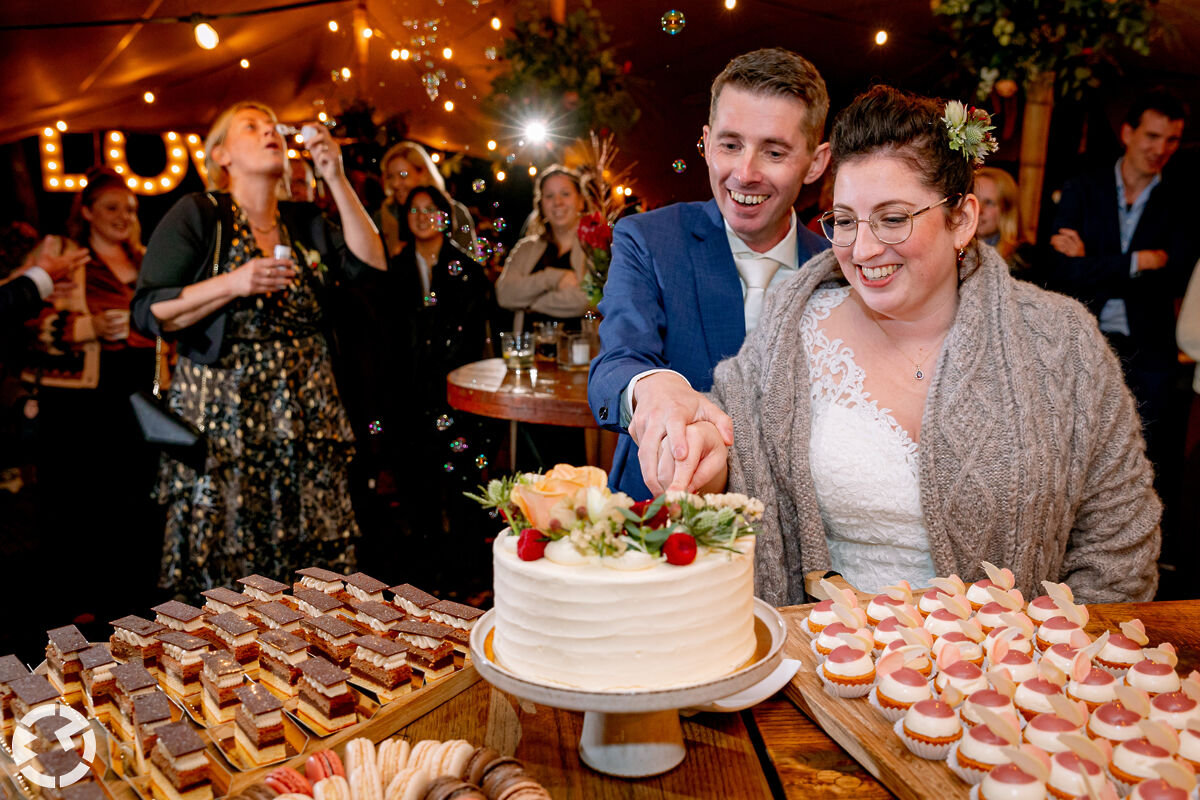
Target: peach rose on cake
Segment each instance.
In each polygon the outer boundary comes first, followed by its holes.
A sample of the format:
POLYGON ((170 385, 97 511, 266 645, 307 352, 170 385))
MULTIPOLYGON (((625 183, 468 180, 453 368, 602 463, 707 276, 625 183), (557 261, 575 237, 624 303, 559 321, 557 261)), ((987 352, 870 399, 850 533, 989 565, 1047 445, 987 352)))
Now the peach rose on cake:
POLYGON ((607 478, 605 471, 595 467, 575 467, 560 463, 550 471, 542 475, 531 474, 526 477, 533 479, 528 483, 519 483, 512 488, 511 499, 534 527, 542 531, 567 527, 576 520, 575 510, 581 491, 586 495, 589 488, 602 490, 606 486, 607 478))

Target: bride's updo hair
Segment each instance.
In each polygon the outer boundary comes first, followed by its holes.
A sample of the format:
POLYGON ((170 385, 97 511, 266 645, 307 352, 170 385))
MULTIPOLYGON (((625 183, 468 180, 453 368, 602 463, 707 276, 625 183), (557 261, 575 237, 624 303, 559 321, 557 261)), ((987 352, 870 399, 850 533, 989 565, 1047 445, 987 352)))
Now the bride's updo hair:
POLYGON ((878 84, 860 95, 835 118, 830 140, 834 176, 841 166, 858 158, 880 155, 901 159, 910 165, 919 176, 923 184, 944 196, 971 193, 974 182, 974 164, 962 152, 951 149, 948 130, 943 120, 946 103, 878 84))

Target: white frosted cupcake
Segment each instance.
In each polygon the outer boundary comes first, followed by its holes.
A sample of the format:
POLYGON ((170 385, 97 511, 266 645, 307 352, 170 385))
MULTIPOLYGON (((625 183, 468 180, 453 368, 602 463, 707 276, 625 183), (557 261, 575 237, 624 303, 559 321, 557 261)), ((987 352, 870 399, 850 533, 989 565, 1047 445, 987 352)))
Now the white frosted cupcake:
POLYGON ((926 617, 923 624, 925 629, 929 631, 934 637, 940 637, 951 632, 961 632, 959 621, 966 618, 960 616, 949 609, 944 607, 935 610, 926 617))
POLYGON ((1004 752, 1012 743, 985 724, 979 724, 967 729, 961 741, 953 750, 948 759, 947 764, 956 775, 971 785, 979 784, 990 770, 1002 764, 1010 763, 1011 759, 1004 752))
POLYGON ((830 652, 819 669, 819 675, 827 692, 837 697, 846 698, 862 697, 870 691, 875 679, 875 668, 869 654, 865 651, 843 644, 830 652))
POLYGON ((1083 701, 1088 707, 1089 711, 1093 712, 1102 705, 1115 699, 1116 693, 1117 679, 1110 673, 1098 667, 1092 667, 1082 680, 1073 678, 1067 683, 1066 694, 1070 699, 1083 701))
POLYGON ((1138 784, 1128 796, 1127 800, 1196 800, 1197 794, 1195 790, 1190 791, 1174 786, 1159 777, 1138 784))
POLYGON ((974 618, 985 634, 996 628, 1004 626, 1005 622, 1001 618, 1001 616, 1010 612, 1010 609, 998 602, 994 601, 989 601, 980 607, 974 616, 974 618))
POLYGON ((832 609, 834 601, 830 598, 817 603, 809 613, 804 622, 806 629, 814 636, 818 635, 824 628, 838 620, 832 609))
POLYGON ((1008 631, 1008 626, 996 627, 986 635, 983 644, 985 655, 990 658, 997 643, 1003 639, 1008 645, 1008 650, 1020 652, 1032 657, 1034 650, 1034 644, 1032 638, 1023 632, 1014 634, 1008 631))
POLYGON ((1026 609, 1026 613, 1036 624, 1040 625, 1050 618, 1064 616, 1064 612, 1062 610, 1049 595, 1041 595, 1030 601, 1026 609))
POLYGON ((1088 787, 1084 775, 1085 771, 1096 785, 1107 782, 1102 766, 1065 749, 1054 754, 1051 760, 1050 778, 1047 787, 1052 797, 1058 800, 1068 800, 1087 795, 1088 787))
POLYGON ((1158 694, 1151 700, 1150 720, 1165 722, 1177 731, 1184 731, 1190 722, 1200 723, 1200 704, 1181 691, 1158 694))
POLYGON ((1138 738, 1141 734, 1139 723, 1143 718, 1139 713, 1125 706, 1118 701, 1112 701, 1101 705, 1092 712, 1087 727, 1088 735, 1094 739, 1105 739, 1115 746, 1124 740, 1138 738))
POLYGON ((852 628, 842 622, 838 621, 830 624, 823 629, 813 641, 812 646, 815 652, 822 657, 828 656, 833 650, 846 644, 843 635, 850 635, 862 640, 865 647, 869 647, 874 638, 869 628, 864 627, 852 628))
POLYGON ((1006 653, 997 661, 990 662, 988 667, 989 671, 994 668, 1003 668, 1008 672, 1011 680, 1016 683, 1022 682, 1038 675, 1037 663, 1027 654, 1014 650, 1006 653))
POLYGON ((870 625, 877 625, 883 620, 896 615, 896 608, 909 607, 914 615, 919 613, 915 607, 911 605, 911 593, 908 594, 908 599, 892 597, 884 592, 873 597, 866 609, 867 620, 870 625))
POLYGON ((1128 794, 1134 786, 1144 780, 1160 777, 1154 766, 1174 761, 1173 755, 1166 749, 1151 742, 1146 738, 1140 736, 1119 742, 1113 749, 1109 765, 1109 773, 1117 783, 1123 794, 1128 794))
POLYGON ((1182 684, 1180 677, 1172 665, 1143 658, 1126 671, 1124 678, 1125 685, 1143 690, 1152 696, 1179 691, 1182 684))
POLYGON ((1200 772, 1200 730, 1190 725, 1180 731, 1180 743, 1178 756, 1192 767, 1194 771, 1200 772))
POLYGON ((1042 659, 1048 662, 1054 666, 1065 675, 1070 675, 1073 661, 1078 650, 1069 644, 1060 644, 1053 645, 1042 652, 1042 659))
POLYGON ((998 714, 1007 714, 1017 720, 1018 714, 1012 700, 1007 696, 992 689, 981 689, 967 696, 962 705, 961 714, 964 723, 972 728, 983 721, 979 713, 981 707, 998 714))
POLYGON ((956 646, 960 654, 961 660, 970 662, 982 667, 985 659, 983 650, 980 643, 970 638, 960 631, 951 631, 933 641, 932 651, 935 658, 940 656, 942 650, 948 643, 956 646))
POLYGON ((963 737, 963 729, 958 715, 954 708, 939 700, 929 699, 916 702, 908 710, 903 718, 894 723, 893 730, 911 752, 921 758, 929 760, 944 760, 951 749, 963 737))
POLYGON ((906 666, 880 673, 877 683, 870 695, 870 702, 887 719, 891 722, 901 719, 914 703, 931 698, 932 694, 928 679, 917 671, 906 666))
POLYGON ((894 641, 905 643, 901 631, 905 626, 896 616, 889 616, 881 620, 874 628, 874 650, 883 651, 888 645, 894 641))
POLYGON ((1049 698, 1054 695, 1060 695, 1064 692, 1061 686, 1041 676, 1038 676, 1019 683, 1014 696, 1014 702, 1023 718, 1028 721, 1040 714, 1054 713, 1055 709, 1049 698))
POLYGON ((1073 637, 1078 637, 1077 632, 1082 632, 1082 627, 1076 622, 1064 616, 1054 616, 1041 623, 1037 629, 1036 644, 1039 651, 1044 651, 1056 644, 1070 644, 1073 637))
POLYGON ((1042 713, 1030 720, 1023 730, 1023 740, 1051 754, 1068 751, 1068 747, 1061 741, 1060 736, 1064 734, 1082 734, 1083 726, 1074 723, 1054 713, 1042 713))
POLYGON ((1109 671, 1117 677, 1123 677, 1126 670, 1145 657, 1142 652, 1142 644, 1122 634, 1112 634, 1094 659, 1095 664, 1109 671))
POLYGON ((989 688, 987 679, 982 669, 978 666, 970 662, 959 660, 952 663, 947 666, 939 666, 939 670, 934 683, 940 693, 945 691, 947 687, 953 687, 965 697, 979 690, 989 688))
MULTIPOLYGON (((927 679, 931 678, 933 671, 932 659, 922 659, 921 663, 913 662, 917 666, 909 665, 911 668, 915 669, 927 679)), ((884 656, 908 646, 902 639, 889 643, 880 656, 884 656)))
POLYGON ((1028 774, 1015 764, 1001 764, 989 771, 980 784, 972 787, 971 796, 974 800, 1044 800, 1047 796, 1045 783, 1038 778, 1028 774))

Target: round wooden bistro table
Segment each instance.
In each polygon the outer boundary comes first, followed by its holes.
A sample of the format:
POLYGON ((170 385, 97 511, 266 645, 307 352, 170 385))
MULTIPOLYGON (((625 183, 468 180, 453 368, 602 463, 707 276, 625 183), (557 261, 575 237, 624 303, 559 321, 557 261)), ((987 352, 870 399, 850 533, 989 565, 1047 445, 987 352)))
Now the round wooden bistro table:
POLYGON ((509 371, 500 357, 470 363, 451 371, 447 376, 447 400, 453 408, 467 412, 510 421, 510 469, 515 470, 515 456, 516 426, 519 422, 583 428, 588 465, 601 466, 611 463, 611 454, 616 438, 614 434, 600 431, 588 405, 587 394, 587 370, 571 371, 558 368, 553 362, 536 362, 533 369, 520 372, 509 371))

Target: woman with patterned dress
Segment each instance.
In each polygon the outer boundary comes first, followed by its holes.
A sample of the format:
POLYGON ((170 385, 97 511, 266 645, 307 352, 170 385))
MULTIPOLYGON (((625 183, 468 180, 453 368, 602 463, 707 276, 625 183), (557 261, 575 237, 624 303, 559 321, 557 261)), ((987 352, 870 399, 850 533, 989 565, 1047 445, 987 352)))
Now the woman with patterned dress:
POLYGON ((168 399, 171 408, 204 431, 208 451, 201 469, 164 457, 156 496, 168 508, 160 586, 188 596, 255 572, 286 581, 295 569, 313 565, 344 571, 355 568, 358 528, 351 505, 346 469, 354 440, 332 375, 331 340, 323 308, 336 281, 360 275, 366 268, 385 269, 384 243, 345 177, 339 147, 322 127, 305 142, 339 209, 342 229, 309 204, 276 201, 276 188, 286 169, 286 149, 271 108, 255 103, 238 103, 218 117, 205 143, 210 193, 185 196, 165 217, 150 239, 132 311, 138 328, 177 342, 179 356, 168 399), (280 244, 290 250, 286 258, 274 257, 280 244))

